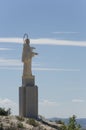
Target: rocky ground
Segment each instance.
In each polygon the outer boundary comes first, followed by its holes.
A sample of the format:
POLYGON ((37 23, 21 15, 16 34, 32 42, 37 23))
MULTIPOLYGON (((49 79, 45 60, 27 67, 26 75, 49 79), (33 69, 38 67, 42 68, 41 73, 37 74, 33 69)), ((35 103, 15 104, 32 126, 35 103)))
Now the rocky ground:
POLYGON ((0 116, 0 130, 60 130, 60 125, 54 122, 51 122, 45 119, 40 118, 37 120, 29 118, 25 118, 17 116, 0 116))

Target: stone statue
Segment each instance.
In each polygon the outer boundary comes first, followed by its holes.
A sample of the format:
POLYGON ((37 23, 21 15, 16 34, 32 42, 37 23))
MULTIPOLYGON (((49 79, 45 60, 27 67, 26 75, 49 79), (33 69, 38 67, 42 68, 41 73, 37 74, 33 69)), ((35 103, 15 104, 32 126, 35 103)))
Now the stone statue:
POLYGON ((35 49, 34 47, 30 47, 30 40, 28 39, 28 35, 26 34, 25 33, 24 38, 23 50, 22 54, 23 70, 22 81, 22 85, 23 86, 19 87, 19 116, 23 117, 34 118, 38 119, 38 88, 36 84, 35 86, 35 77, 36 76, 32 75, 32 69, 31 71, 32 65, 31 67, 32 63, 32 58, 36 55, 38 54, 34 52, 33 53, 33 49, 35 49))
POLYGON ((30 39, 29 41, 28 36, 26 33, 24 36, 24 42, 23 48, 22 59, 23 64, 24 62, 23 73, 23 78, 27 78, 31 79, 33 77, 32 74, 32 69, 31 71, 32 67, 31 68, 32 61, 32 56, 33 58, 36 54, 37 56, 37 53, 33 52, 33 49, 36 49, 34 47, 30 47, 30 39), (27 37, 26 39, 25 37, 26 35, 27 37))

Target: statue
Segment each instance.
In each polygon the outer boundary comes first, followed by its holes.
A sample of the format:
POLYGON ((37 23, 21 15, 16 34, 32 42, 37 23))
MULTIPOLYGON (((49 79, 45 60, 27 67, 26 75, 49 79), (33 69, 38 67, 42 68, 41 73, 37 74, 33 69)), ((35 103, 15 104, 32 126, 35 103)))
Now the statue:
POLYGON ((26 34, 25 33, 24 38, 23 50, 22 54, 23 70, 22 81, 22 85, 23 86, 19 87, 19 116, 23 117, 34 118, 38 119, 38 88, 36 84, 35 86, 35 77, 36 76, 32 75, 32 58, 36 55, 38 54, 34 52, 33 53, 33 49, 35 49, 34 47, 30 47, 30 40, 28 39, 28 35, 26 34))
POLYGON ((31 67, 32 62, 32 58, 36 55, 38 54, 34 52, 33 53, 33 49, 36 49, 34 47, 30 47, 30 39, 29 41, 28 36, 26 33, 24 36, 24 43, 23 47, 22 60, 23 64, 24 62, 23 73, 23 78, 27 78, 31 79, 33 77, 32 74, 32 69, 31 71, 32 65, 31 67))

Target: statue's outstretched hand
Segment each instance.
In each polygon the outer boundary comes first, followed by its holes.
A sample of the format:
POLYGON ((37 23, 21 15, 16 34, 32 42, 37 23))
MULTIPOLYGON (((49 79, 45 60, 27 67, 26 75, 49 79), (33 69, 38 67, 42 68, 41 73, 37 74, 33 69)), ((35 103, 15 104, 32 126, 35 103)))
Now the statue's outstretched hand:
POLYGON ((39 54, 38 53, 32 52, 33 57, 34 56, 39 54))

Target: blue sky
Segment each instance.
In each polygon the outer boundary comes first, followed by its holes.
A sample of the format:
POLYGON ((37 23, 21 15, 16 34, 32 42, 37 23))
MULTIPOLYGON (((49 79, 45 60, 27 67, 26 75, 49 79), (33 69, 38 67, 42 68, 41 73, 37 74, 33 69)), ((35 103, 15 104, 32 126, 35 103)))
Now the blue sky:
POLYGON ((22 71, 23 69, 21 60, 22 50, 23 45, 22 40, 24 33, 28 34, 31 42, 31 46, 37 47, 35 51, 40 54, 34 58, 32 67, 33 73, 35 76, 36 81, 35 81, 39 88, 39 114, 48 117, 68 117, 74 114, 79 118, 86 117, 86 59, 85 61, 86 55, 86 9, 85 4, 86 6, 86 0, 45 0, 15 0, 16 1, 8 0, 0 0, 0 106, 7 107, 11 107, 14 114, 18 114, 18 89, 22 84, 22 71))

